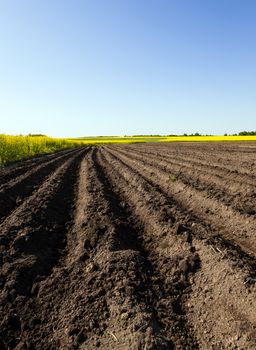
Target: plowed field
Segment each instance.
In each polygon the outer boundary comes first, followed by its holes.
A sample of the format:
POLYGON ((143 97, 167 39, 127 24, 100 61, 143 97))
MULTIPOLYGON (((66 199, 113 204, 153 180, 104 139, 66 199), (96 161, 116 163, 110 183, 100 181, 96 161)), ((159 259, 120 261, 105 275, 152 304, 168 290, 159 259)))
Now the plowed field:
POLYGON ((192 143, 111 145, 102 147, 90 147, 66 151, 10 166, 0 171, 0 349, 48 349, 133 349, 256 349, 256 143, 192 143))

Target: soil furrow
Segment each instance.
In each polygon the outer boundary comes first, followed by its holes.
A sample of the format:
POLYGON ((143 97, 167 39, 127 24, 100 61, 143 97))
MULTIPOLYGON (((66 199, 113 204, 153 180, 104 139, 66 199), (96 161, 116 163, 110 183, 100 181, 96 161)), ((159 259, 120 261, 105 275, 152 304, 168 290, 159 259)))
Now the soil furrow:
MULTIPOLYGON (((219 235, 232 242, 233 241, 249 254, 256 255, 256 246, 255 238, 253 234, 255 226, 255 219, 252 217, 245 217, 219 202, 211 198, 204 197, 200 192, 184 184, 178 180, 174 182, 170 181, 169 175, 161 171, 157 170, 155 166, 144 165, 140 162, 133 159, 129 155, 124 156, 119 154, 118 158, 131 167, 135 171, 142 176, 148 179, 160 187, 178 203, 182 207, 191 212, 203 222, 211 226, 215 232, 219 232, 219 235)), ((118 155, 112 149, 110 153, 115 153, 115 157, 118 155)))
POLYGON ((239 349, 252 350, 256 348, 256 258, 254 177, 256 160, 254 143, 182 144, 181 143, 98 146, 66 151, 17 164, 0 170, 2 184, 0 193, 2 221, 0 227, 0 349, 7 350, 59 349, 78 350, 111 349, 115 350, 194 349, 239 349), (252 200, 248 207, 243 206, 252 193, 252 200), (240 182, 244 176, 252 185, 240 182))
MULTIPOLYGON (((130 176, 124 168, 128 182, 124 183, 122 177, 112 169, 111 161, 103 155, 101 162, 106 169, 113 185, 122 195, 134 217, 137 216, 139 221, 145 226, 143 234, 141 237, 143 248, 153 268, 152 275, 152 283, 155 299, 152 304, 155 305, 156 318, 161 326, 163 337, 170 339, 170 343, 174 347, 188 349, 197 348, 196 342, 186 322, 186 314, 182 304, 184 299, 189 289, 189 281, 190 275, 196 272, 200 265, 197 253, 194 250, 189 232, 186 229, 181 236, 176 235, 177 227, 176 223, 166 220, 167 214, 164 208, 167 203, 165 198, 159 193, 153 189, 144 192, 144 187, 141 183, 143 194, 143 199, 137 190, 133 191, 128 184, 130 176), (172 246, 167 255, 159 256, 159 251, 166 246, 172 246), (173 236, 168 236, 168 243, 166 237, 173 231, 173 236), (156 211, 156 207, 160 208, 156 211)), ((186 219, 183 216, 181 219, 183 223, 186 219)))
POLYGON ((18 177, 35 168, 37 165, 49 162, 50 160, 58 158, 73 152, 77 150, 72 149, 68 149, 68 150, 61 151, 38 157, 33 158, 29 160, 15 162, 14 164, 5 166, 1 169, 0 170, 0 187, 10 181, 12 181, 18 177))
POLYGON ((216 152, 211 151, 213 146, 215 150, 214 145, 204 145, 204 152, 202 152, 201 146, 195 148, 193 144, 186 145, 182 144, 177 144, 171 147, 169 145, 161 144, 152 147, 143 145, 138 146, 140 147, 128 146, 127 148, 139 151, 144 151, 145 149, 149 152, 157 155, 162 156, 183 162, 183 161, 196 166, 202 166, 209 169, 210 168, 219 176, 216 170, 220 170, 224 177, 226 173, 228 173, 250 179, 255 181, 256 174, 254 169, 255 165, 255 153, 242 155, 237 154, 232 157, 229 149, 223 152, 223 144, 221 149, 216 152), (190 147, 191 151, 187 151, 190 147))
MULTIPOLYGON (((122 168, 127 168, 128 172, 132 172, 137 179, 138 183, 142 181, 146 183, 142 187, 147 190, 149 185, 152 187, 165 198, 165 205, 160 203, 160 207, 164 207, 163 216, 165 220, 176 222, 178 216, 181 220, 186 221, 186 225, 197 238, 205 240, 215 252, 219 253, 222 257, 227 256, 229 260, 234 262, 235 266, 240 267, 246 272, 245 282, 250 284, 256 282, 256 275, 255 271, 256 263, 256 257, 250 252, 248 253, 246 249, 244 250, 232 240, 228 239, 213 228, 213 226, 205 222, 192 211, 187 209, 187 207, 180 204, 171 194, 160 187, 158 183, 156 183, 150 178, 146 177, 137 171, 138 168, 135 169, 122 160, 111 152, 111 156, 120 164, 120 171, 122 174, 122 168), (169 205, 169 209, 165 208, 169 205)), ((154 203, 153 198, 152 201, 154 203)))
POLYGON ((77 192, 77 203, 73 226, 67 237, 67 255, 63 258, 51 277, 40 285, 39 298, 45 301, 50 293, 55 308, 50 312, 49 319, 53 318, 54 331, 50 337, 54 346, 59 348, 104 349, 126 349, 159 348, 169 348, 168 342, 158 335, 158 326, 152 312, 151 295, 148 278, 150 267, 139 249, 139 244, 137 240, 137 231, 141 228, 134 226, 132 216, 128 216, 117 195, 112 188, 97 161, 94 150, 81 164, 79 186, 77 192), (58 290, 52 291, 58 283, 58 290), (61 292, 61 302, 59 299, 61 292))
POLYGON ((209 154, 216 158, 233 161, 242 157, 246 161, 254 159, 255 161, 255 142, 253 141, 245 144, 244 142, 230 142, 232 143, 216 142, 212 143, 212 142, 200 144, 200 142, 188 142, 190 143, 176 142, 171 144, 169 143, 164 143, 152 144, 148 146, 155 149, 165 149, 169 153, 180 151, 185 154, 191 155, 193 158, 193 155, 199 158, 203 158, 205 154, 209 154))
MULTIPOLYGON (((121 160, 117 158, 121 164, 121 168, 126 167, 133 173, 135 173, 138 178, 138 183, 142 179, 148 184, 156 189, 160 193, 165 196, 167 203, 173 210, 166 210, 166 214, 169 215, 169 221, 170 217, 175 221, 178 213, 189 219, 185 226, 194 226, 190 228, 198 238, 206 240, 206 241, 214 251, 224 257, 228 257, 229 260, 233 262, 234 266, 241 268, 245 271, 245 283, 249 285, 254 284, 256 280, 256 275, 255 271, 256 263, 256 259, 254 255, 252 255, 242 248, 232 240, 228 239, 217 231, 211 225, 204 222, 191 211, 176 201, 174 197, 170 197, 170 194, 159 187, 157 183, 152 182, 150 178, 145 178, 142 174, 137 172, 137 170, 132 168, 121 160)), ((155 202, 153 198, 151 202, 155 202)))
MULTIPOLYGON (((241 169, 237 170, 234 170, 234 167, 226 167, 225 164, 220 165, 214 163, 214 157, 210 156, 206 162, 205 157, 202 159, 196 159, 196 155, 192 158, 187 158, 186 155, 181 155, 178 153, 168 155, 168 153, 152 151, 150 152, 145 148, 140 148, 139 150, 135 149, 131 151, 135 153, 146 157, 150 156, 155 158, 155 160, 162 160, 167 162, 171 165, 178 167, 181 169, 185 168, 189 170, 194 170, 196 178, 199 173, 207 174, 211 174, 217 181, 232 181, 233 184, 246 185, 250 188, 254 188, 255 186, 256 176, 253 175, 252 172, 241 172, 241 169)), ((117 149, 125 151, 125 149, 119 146, 117 149)), ((128 154, 131 154, 130 150, 128 154)))
POLYGON ((69 168, 80 155, 81 152, 69 159, 62 165, 48 178, 40 189, 20 205, 12 214, 10 218, 8 218, 0 225, 1 229, 1 244, 7 248, 16 244, 15 239, 25 241, 30 237, 26 237, 27 229, 26 229, 29 225, 33 227, 41 221, 41 225, 45 223, 46 215, 48 212, 56 192, 61 188, 64 175, 69 168))
POLYGON ((3 349, 30 347, 23 340, 24 334, 31 333, 31 329, 39 327, 41 320, 37 319, 40 314, 33 313, 35 298, 38 292, 38 284, 48 276, 60 257, 65 245, 67 227, 71 216, 74 197, 74 184, 77 168, 84 151, 80 151, 74 155, 56 171, 43 187, 20 208, 12 217, 10 221, 1 225, 1 257, 2 261, 1 276, 2 287, 0 301, 1 312, 4 316, 1 322, 0 342, 3 349))
POLYGON ((13 210, 21 204, 24 199, 33 194, 43 183, 48 176, 57 168, 67 160, 71 155, 80 151, 76 151, 70 152, 61 156, 59 156, 36 166, 31 170, 20 176, 14 180, 10 181, 6 184, 0 187, 0 204, 1 208, 0 219, 1 223, 11 212, 13 210))
MULTIPOLYGON (((193 213, 187 213, 187 219, 177 223, 178 224, 176 233, 179 232, 179 236, 186 240, 193 236, 193 246, 194 246, 201 262, 201 267, 195 275, 191 275, 190 280, 192 288, 192 293, 187 294, 184 300, 183 306, 186 311, 186 317, 197 335, 197 340, 201 348, 233 348, 236 344, 240 344, 240 348, 251 349, 256 345, 253 336, 256 330, 255 313, 251 306, 256 296, 255 286, 247 287, 246 283, 248 276, 248 267, 239 266, 239 262, 235 264, 231 261, 229 252, 222 251, 216 246, 211 245, 209 241, 202 241, 201 236, 202 227, 194 222, 193 213), (229 320, 229 327, 225 329, 223 325, 228 318, 229 320), (205 299, 209 300, 210 306, 203 305, 205 299), (241 323, 236 321, 238 316, 245 320, 241 323), (214 309, 213 299, 218 305, 218 310, 214 309), (209 281, 208 289, 202 284, 209 281), (199 308, 196 302, 197 298, 200 302, 201 307, 199 308), (212 326, 213 319, 220 321, 212 326), (240 302, 239 296, 244 295, 243 301, 240 302), (210 317, 213 310, 216 318, 210 317), (244 324, 249 325, 245 331, 244 324), (221 288, 220 282, 225 281, 221 288), (235 314, 232 310, 236 310, 235 314), (191 216, 193 220, 191 223, 191 216)), ((119 185, 128 192, 127 197, 129 201, 133 201, 133 213, 137 212, 136 207, 141 206, 145 201, 146 195, 145 191, 149 188, 149 183, 142 186, 141 176, 136 174, 134 171, 130 172, 129 168, 125 168, 124 164, 118 163, 111 157, 106 154, 106 158, 114 173, 118 168, 115 185, 119 185), (135 190, 131 195, 132 186, 135 190), (121 179, 125 180, 124 184, 121 179)), ((159 251, 163 258, 172 254, 176 247, 171 238, 173 231, 171 228, 166 235, 166 241, 159 251)), ((153 214, 144 213, 145 221, 150 221, 153 214)), ((157 204, 157 211, 162 207, 166 209, 166 204, 157 204)), ((181 252, 183 245, 179 241, 179 246, 178 251, 181 252)), ((180 220, 177 210, 177 220, 180 220)), ((154 199, 151 203, 156 203, 154 199)), ((158 251, 155 247, 154 252, 158 251)), ((159 235, 157 239, 159 242, 159 235)))
MULTIPOLYGON (((186 164, 178 163, 171 161, 159 160, 160 157, 152 156, 144 153, 130 152, 128 153, 134 159, 136 159, 144 164, 147 164, 151 166, 155 166, 159 170, 169 174, 169 179, 174 182, 178 180, 182 181, 184 184, 194 188, 202 193, 203 195, 211 197, 221 201, 221 202, 237 211, 250 215, 255 215, 256 213, 255 179, 254 186, 249 186, 238 181, 238 182, 228 179, 224 179, 221 177, 215 177, 211 172, 201 171, 196 168, 186 166, 186 164)), ((121 148, 117 148, 120 154, 127 155, 127 151, 121 148)))

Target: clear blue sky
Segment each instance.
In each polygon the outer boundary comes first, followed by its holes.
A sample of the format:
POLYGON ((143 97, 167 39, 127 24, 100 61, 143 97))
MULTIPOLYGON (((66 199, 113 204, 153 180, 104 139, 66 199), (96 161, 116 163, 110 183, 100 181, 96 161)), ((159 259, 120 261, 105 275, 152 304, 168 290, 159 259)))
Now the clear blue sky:
POLYGON ((187 133, 196 132, 218 134, 256 129, 256 0, 67 0, 0 0, 0 133, 43 133, 53 136, 66 136, 187 133))

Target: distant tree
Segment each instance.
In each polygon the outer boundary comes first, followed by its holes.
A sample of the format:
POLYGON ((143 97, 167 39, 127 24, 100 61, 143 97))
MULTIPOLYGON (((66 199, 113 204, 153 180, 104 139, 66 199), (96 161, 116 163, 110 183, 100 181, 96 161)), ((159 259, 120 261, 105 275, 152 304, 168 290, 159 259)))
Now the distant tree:
POLYGON ((193 133, 189 136, 203 136, 197 132, 195 133, 193 135, 193 133))
POLYGON ((256 131, 242 131, 237 135, 242 136, 252 136, 256 135, 256 131))

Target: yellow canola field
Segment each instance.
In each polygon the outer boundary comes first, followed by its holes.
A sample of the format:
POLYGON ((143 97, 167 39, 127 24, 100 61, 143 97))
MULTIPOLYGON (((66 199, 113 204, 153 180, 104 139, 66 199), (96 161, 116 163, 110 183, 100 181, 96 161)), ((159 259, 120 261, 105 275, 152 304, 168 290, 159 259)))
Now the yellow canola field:
POLYGON ((210 142, 215 141, 219 142, 226 141, 256 141, 256 136, 124 136, 88 137, 75 139, 53 138, 45 136, 22 136, 0 135, 0 167, 10 162, 29 158, 43 154, 50 153, 63 149, 83 146, 88 145, 115 144, 124 144, 146 142, 210 142))
POLYGON ((40 154, 51 153, 62 149, 75 147, 83 145, 85 143, 76 141, 71 141, 64 139, 51 138, 46 136, 18 136, 4 135, 0 135, 0 167, 10 162, 24 159, 40 155, 40 154))
POLYGON ((88 137, 77 139, 69 139, 72 140, 82 141, 87 144, 113 144, 111 143, 123 144, 143 142, 210 142, 214 141, 218 142, 227 141, 256 141, 256 136, 122 136, 118 136, 114 137, 88 137))

